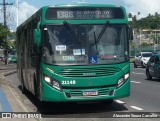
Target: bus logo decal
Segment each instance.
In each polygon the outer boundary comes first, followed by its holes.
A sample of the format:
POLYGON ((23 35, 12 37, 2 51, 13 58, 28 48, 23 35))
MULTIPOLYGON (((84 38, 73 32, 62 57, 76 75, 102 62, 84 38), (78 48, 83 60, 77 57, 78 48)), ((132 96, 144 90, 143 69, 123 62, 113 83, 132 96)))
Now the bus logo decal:
POLYGON ((83 73, 83 76, 96 76, 96 73, 83 73))

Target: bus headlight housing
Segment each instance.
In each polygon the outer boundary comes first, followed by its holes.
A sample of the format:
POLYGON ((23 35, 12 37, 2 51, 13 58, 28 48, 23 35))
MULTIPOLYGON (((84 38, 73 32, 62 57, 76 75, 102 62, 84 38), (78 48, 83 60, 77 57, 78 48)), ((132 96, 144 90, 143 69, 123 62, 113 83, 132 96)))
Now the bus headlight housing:
POLYGON ((59 83, 57 83, 59 82, 54 79, 47 76, 44 76, 44 78, 45 82, 46 82, 51 86, 60 91, 61 91, 61 87, 59 83))
POLYGON ((48 83, 51 84, 51 80, 50 77, 44 76, 44 80, 48 83))
POLYGON ((121 85, 125 84, 124 83, 129 77, 130 76, 129 73, 126 73, 125 75, 118 79, 117 83, 117 87, 118 89, 121 85))

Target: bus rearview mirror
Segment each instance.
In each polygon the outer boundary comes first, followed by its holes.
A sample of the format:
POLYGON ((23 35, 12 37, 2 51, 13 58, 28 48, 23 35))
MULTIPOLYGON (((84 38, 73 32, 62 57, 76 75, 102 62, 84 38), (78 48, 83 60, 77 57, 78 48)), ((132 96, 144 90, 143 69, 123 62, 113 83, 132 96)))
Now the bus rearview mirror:
POLYGON ((40 43, 40 29, 35 29, 34 32, 34 44, 38 45, 39 47, 40 43))

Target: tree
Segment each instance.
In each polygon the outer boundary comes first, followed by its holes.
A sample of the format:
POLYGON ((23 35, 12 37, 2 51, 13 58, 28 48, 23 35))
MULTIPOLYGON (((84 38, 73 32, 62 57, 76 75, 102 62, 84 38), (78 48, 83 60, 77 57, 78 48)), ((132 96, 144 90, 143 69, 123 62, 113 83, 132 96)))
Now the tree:
POLYGON ((137 17, 138 15, 138 20, 139 18, 140 13, 141 14, 139 11, 137 17))
POLYGON ((143 42, 141 45, 141 47, 146 47, 150 45, 150 43, 143 42))
POLYGON ((149 13, 148 16, 149 17, 153 16, 149 13))
POLYGON ((155 12, 155 16, 158 17, 159 16, 158 12, 155 12))
POLYGON ((128 18, 132 18, 132 14, 130 12, 128 15, 128 18))
POLYGON ((8 46, 7 43, 7 36, 9 36, 11 34, 9 30, 7 29, 0 23, 0 46, 3 47, 8 46))
POLYGON ((9 64, 8 63, 8 59, 7 58, 8 54, 8 50, 9 46, 8 44, 9 40, 8 42, 7 38, 10 34, 10 31, 1 24, 0 25, 0 47, 3 48, 4 48, 4 53, 5 61, 5 65, 9 64))
POLYGON ((135 14, 133 17, 133 21, 137 21, 137 16, 135 14))
POLYGON ((136 43, 132 42, 130 42, 130 47, 133 48, 137 47, 136 43))

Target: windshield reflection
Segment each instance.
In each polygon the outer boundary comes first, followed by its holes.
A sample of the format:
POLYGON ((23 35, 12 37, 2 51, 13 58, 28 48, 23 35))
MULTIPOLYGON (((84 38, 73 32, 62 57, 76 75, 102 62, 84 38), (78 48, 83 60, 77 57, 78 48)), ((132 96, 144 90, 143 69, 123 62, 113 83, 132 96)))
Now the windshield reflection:
POLYGON ((66 25, 49 25, 44 27, 44 32, 43 53, 43 59, 46 63, 62 65, 73 65, 100 64, 105 64, 118 63, 123 62, 128 60, 128 51, 126 25, 110 25, 105 28, 105 30, 101 36, 101 38, 97 42, 97 38, 101 32, 104 26, 105 25, 69 25, 69 27, 66 27, 66 25))

